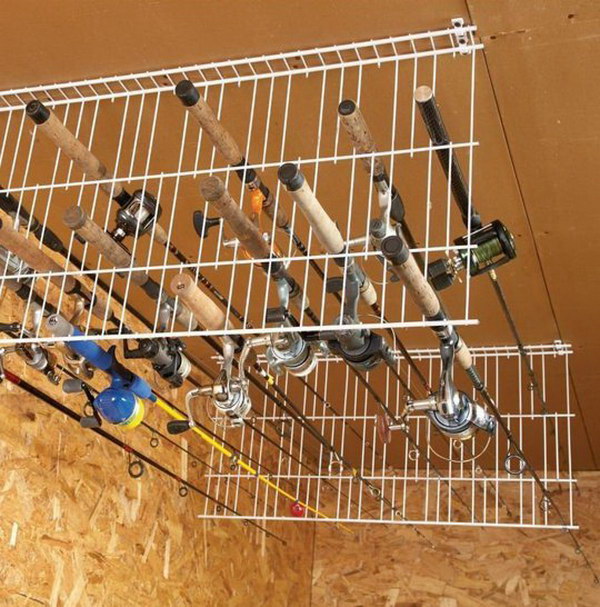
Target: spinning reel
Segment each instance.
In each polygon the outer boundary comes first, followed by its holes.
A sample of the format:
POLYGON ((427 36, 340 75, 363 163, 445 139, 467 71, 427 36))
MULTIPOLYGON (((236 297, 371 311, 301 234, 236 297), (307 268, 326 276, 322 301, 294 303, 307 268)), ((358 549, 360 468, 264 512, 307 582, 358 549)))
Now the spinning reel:
POLYGON ((181 386, 191 371, 191 363, 183 353, 185 345, 179 338, 161 337, 152 339, 148 338, 137 340, 137 348, 130 348, 128 340, 124 340, 124 359, 146 359, 151 361, 153 367, 161 377, 175 387, 181 386))
POLYGON ((470 276, 475 276, 491 271, 516 257, 516 250, 513 236, 502 222, 496 219, 490 223, 472 232, 470 238, 466 235, 458 238, 453 242, 457 246, 467 246, 469 242, 477 248, 461 249, 450 259, 444 258, 434 261, 428 265, 427 271, 428 277, 433 287, 438 291, 448 288, 452 285, 459 272, 468 268, 470 276))
MULTIPOLYGON (((366 371, 373 369, 383 360, 393 361, 392 355, 382 336, 363 328, 349 329, 342 329, 334 331, 323 331, 319 333, 319 338, 326 340, 329 349, 357 370, 366 371)), ((359 324, 358 317, 358 302, 360 295, 360 286, 359 280, 355 272, 347 272, 341 320, 342 324, 359 324)), ((326 286, 327 292, 333 293, 342 291, 345 280, 341 277, 335 277, 327 280, 326 286)), ((341 321, 339 316, 334 322, 337 324, 341 321)))
POLYGON ((120 208, 118 211, 116 219, 116 227, 111 233, 112 238, 117 242, 121 243, 126 236, 141 236, 151 231, 154 222, 158 220, 162 211, 155 197, 151 194, 142 190, 136 190, 120 208))
POLYGON ((470 399, 467 394, 456 389, 453 378, 453 368, 456 349, 456 343, 444 342, 440 349, 442 362, 442 369, 438 391, 425 399, 419 400, 409 400, 406 407, 408 412, 425 411, 434 425, 446 436, 453 439, 465 440, 473 436, 479 428, 491 435, 495 433, 496 421, 483 407, 470 399))

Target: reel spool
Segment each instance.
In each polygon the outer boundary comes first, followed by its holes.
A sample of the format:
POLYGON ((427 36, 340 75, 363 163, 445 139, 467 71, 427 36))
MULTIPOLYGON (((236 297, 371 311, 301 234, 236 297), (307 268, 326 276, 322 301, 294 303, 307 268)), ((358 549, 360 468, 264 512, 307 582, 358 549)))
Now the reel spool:
POLYGON ((162 211, 155 197, 151 194, 142 190, 136 190, 131 196, 128 202, 123 205, 118 211, 116 219, 116 227, 111 234, 112 238, 119 243, 127 236, 141 236, 151 231, 153 223, 158 220, 162 211))
POLYGON ((469 242, 477 248, 459 250, 455 256, 449 259, 445 258, 439 259, 429 264, 427 270, 428 278, 434 288, 438 291, 444 290, 452 285, 459 272, 468 268, 470 276, 475 276, 491 271, 517 257, 514 239, 511 233, 501 221, 496 220, 472 232, 469 239, 468 234, 454 240, 455 246, 468 246, 469 242))

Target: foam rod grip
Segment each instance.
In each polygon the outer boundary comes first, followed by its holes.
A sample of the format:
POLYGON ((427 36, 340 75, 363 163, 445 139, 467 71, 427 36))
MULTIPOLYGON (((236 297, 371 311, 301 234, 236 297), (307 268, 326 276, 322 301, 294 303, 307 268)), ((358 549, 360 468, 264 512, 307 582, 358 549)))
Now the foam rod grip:
MULTIPOLYGON (((351 141, 354 148, 361 154, 371 154, 377 151, 373 136, 359 108, 353 100, 347 99, 341 102, 338 108, 338 113, 342 124, 351 141)), ((361 159, 363 165, 368 173, 373 175, 374 179, 382 176, 386 173, 384 165, 380 157, 366 157, 361 159)))
POLYGON ((237 165, 243 161, 243 156, 236 142, 231 134, 221 124, 210 106, 199 93, 190 80, 182 80, 175 86, 175 93, 192 117, 197 121, 207 134, 211 140, 213 144, 230 165, 237 165))
POLYGON ((200 184, 200 189, 203 196, 228 224, 235 235, 251 257, 258 259, 267 259, 271 257, 270 247, 265 241, 256 226, 233 199, 225 187, 221 179, 213 176, 206 179, 200 184))
MULTIPOLYGON (((44 273, 63 273, 63 268, 28 239, 17 231, 6 221, 0 220, 0 244, 37 272, 44 273)), ((101 319, 109 318, 113 315, 106 301, 98 295, 93 298, 89 290, 82 285, 72 275, 50 275, 49 280, 60 289, 68 293, 79 292, 90 301, 95 301, 92 311, 95 316, 101 319)))
POLYGON ((200 290, 193 278, 188 274, 181 273, 173 277, 170 284, 171 290, 189 309, 197 321, 201 325, 207 330, 221 330, 226 329, 228 325, 225 313, 216 304, 216 303, 200 290))
MULTIPOLYGON (((104 165, 82 142, 78 140, 50 109, 37 100, 33 100, 26 105, 26 113, 35 123, 40 131, 47 137, 85 174, 95 180, 111 180, 112 176, 104 165)), ((102 183, 99 187, 110 197, 116 198, 124 190, 120 184, 102 183)))

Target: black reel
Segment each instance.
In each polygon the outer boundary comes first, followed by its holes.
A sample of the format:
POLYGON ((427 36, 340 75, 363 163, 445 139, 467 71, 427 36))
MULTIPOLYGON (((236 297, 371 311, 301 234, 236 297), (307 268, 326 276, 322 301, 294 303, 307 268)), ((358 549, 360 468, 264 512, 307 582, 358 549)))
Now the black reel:
MULTIPOLYGON (((469 249, 460 249, 454 257, 439 259, 429 264, 427 270, 428 278, 434 288, 439 291, 451 287, 459 271, 469 268, 469 276, 477 276, 491 271, 505 264, 516 257, 516 250, 513 236, 503 223, 499 220, 495 220, 490 223, 472 232, 470 236, 470 245, 476 247, 469 249)), ((456 247, 469 246, 469 236, 465 235, 454 240, 456 247)))
POLYGON ((154 368, 162 378, 166 380, 175 387, 181 386, 191 370, 191 364, 183 352, 185 345, 179 338, 164 337, 151 339, 149 338, 137 340, 137 348, 131 348, 128 340, 124 340, 124 359, 145 359, 150 360, 154 368))
POLYGON ((160 217, 162 210, 159 205, 156 198, 151 194, 142 190, 136 190, 130 197, 128 201, 123 204, 117 213, 116 226, 111 235, 115 241, 120 242, 127 236, 141 236, 151 231, 153 223, 160 217))

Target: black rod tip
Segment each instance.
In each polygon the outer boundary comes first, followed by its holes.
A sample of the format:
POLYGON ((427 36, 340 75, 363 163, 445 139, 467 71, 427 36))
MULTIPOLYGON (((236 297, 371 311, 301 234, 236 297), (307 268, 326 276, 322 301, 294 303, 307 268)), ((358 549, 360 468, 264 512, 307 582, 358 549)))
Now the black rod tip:
POLYGON ((348 116, 354 113, 357 107, 355 102, 350 99, 345 99, 339 104, 338 109, 338 113, 342 116, 348 116))
POLYGON ((304 182, 304 178, 297 165, 293 163, 284 163, 278 170, 278 177, 281 183, 290 191, 295 191, 299 189, 304 182))
POLYGON ((176 95, 180 100, 184 106, 189 107, 194 106, 198 101, 200 96, 197 90, 191 81, 187 80, 182 80, 176 85, 175 90, 176 95))
POLYGON ((27 104, 26 109, 26 113, 36 124, 40 125, 46 122, 50 116, 50 111, 38 100, 32 100, 27 104))

